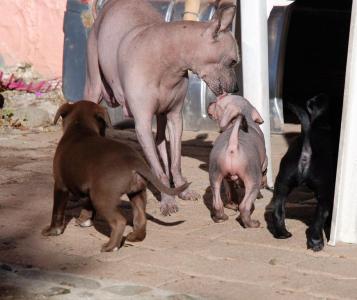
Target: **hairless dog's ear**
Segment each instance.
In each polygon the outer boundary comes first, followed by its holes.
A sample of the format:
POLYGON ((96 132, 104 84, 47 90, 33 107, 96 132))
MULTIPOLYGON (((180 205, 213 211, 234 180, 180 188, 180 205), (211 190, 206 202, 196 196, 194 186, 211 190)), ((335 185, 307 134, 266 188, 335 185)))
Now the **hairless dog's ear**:
POLYGON ((219 6, 211 20, 211 24, 209 28, 213 38, 215 39, 221 31, 222 32, 228 30, 231 25, 235 15, 236 11, 236 6, 232 4, 221 4, 223 5, 219 5, 219 6))
POLYGON ((251 116, 254 122, 258 123, 259 124, 263 124, 264 122, 264 120, 263 119, 255 108, 253 108, 252 111, 251 116))
POLYGON ((54 118, 54 125, 56 124, 59 118, 60 117, 65 118, 70 112, 73 109, 73 105, 68 103, 65 103, 58 109, 54 118))
POLYGON ((238 117, 238 115, 242 114, 242 111, 240 107, 230 105, 228 108, 227 106, 225 110, 224 110, 222 115, 219 121, 219 127, 223 130, 229 125, 232 120, 238 117))
POLYGON ((212 102, 211 102, 207 108, 207 112, 209 117, 210 118, 214 120, 217 120, 216 105, 216 101, 212 102))

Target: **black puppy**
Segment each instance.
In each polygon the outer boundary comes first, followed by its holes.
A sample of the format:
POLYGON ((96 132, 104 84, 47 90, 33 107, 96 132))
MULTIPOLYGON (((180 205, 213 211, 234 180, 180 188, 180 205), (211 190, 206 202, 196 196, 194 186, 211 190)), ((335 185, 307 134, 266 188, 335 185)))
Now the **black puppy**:
POLYGON ((279 172, 276 179, 273 200, 273 224, 275 232, 274 237, 281 239, 289 238, 292 234, 286 229, 285 222, 285 201, 292 189, 301 185, 305 185, 313 191, 317 199, 317 206, 313 223, 310 226, 307 231, 307 247, 315 251, 320 251, 324 248, 323 231, 324 227, 330 222, 333 203, 337 157, 333 140, 332 131, 329 125, 328 98, 322 94, 308 100, 306 104, 306 110, 292 105, 289 107, 297 116, 301 123, 301 134, 289 147, 287 152, 281 160, 279 172))

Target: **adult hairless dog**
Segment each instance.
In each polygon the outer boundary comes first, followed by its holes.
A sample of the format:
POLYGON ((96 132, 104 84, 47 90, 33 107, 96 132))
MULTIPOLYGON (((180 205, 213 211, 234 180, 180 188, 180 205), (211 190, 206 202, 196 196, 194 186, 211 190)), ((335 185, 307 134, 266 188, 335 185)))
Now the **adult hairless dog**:
MULTIPOLYGON (((188 86, 188 69, 204 80, 216 95, 237 90, 237 77, 235 73, 235 67, 239 59, 238 48, 235 38, 229 30, 237 8, 233 5, 221 5, 210 22, 177 21, 166 23, 158 12, 145 0, 108 0, 98 14, 88 37, 87 54, 87 75, 84 98, 97 103, 103 98, 112 106, 122 105, 125 116, 133 116, 138 139, 149 162, 155 173, 165 185, 169 186, 169 175, 170 170, 176 187, 186 182, 181 173, 181 139, 183 126, 182 109, 188 86), (167 126, 170 140, 171 167, 169 167, 165 138, 165 127, 167 126), (157 118, 156 146, 152 134, 151 125, 154 114, 157 118), (160 164, 158 152, 163 162, 165 171, 160 164)), ((178 208, 174 197, 161 193, 161 213, 167 215, 176 212, 178 208)), ((183 199, 196 199, 200 196, 194 192, 187 190, 178 195, 183 199)))

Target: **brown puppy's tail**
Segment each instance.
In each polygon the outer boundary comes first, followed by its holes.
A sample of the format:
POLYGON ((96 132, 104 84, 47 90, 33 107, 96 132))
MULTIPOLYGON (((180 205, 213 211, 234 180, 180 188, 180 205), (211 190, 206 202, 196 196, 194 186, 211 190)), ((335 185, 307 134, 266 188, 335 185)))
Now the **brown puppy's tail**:
POLYGON ((142 162, 141 163, 137 163, 135 167, 134 168, 136 172, 137 172, 145 178, 155 186, 159 191, 172 196, 177 195, 187 189, 187 187, 192 183, 186 183, 178 187, 174 188, 170 188, 166 186, 155 176, 147 165, 146 163, 142 162))

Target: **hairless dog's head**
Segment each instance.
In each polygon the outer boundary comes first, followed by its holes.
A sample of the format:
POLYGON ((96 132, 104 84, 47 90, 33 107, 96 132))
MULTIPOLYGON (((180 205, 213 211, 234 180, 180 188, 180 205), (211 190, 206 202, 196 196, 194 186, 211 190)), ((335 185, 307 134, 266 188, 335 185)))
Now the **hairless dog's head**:
POLYGON ((206 22, 205 29, 201 35, 197 40, 199 43, 199 49, 195 50, 202 52, 202 55, 196 55, 193 70, 200 78, 204 80, 215 95, 219 95, 225 92, 233 93, 238 91, 238 84, 236 72, 236 67, 240 60, 238 46, 233 34, 230 30, 236 11, 236 6, 229 4, 225 4, 220 6, 219 6, 211 20, 206 22))
POLYGON ((89 101, 80 101, 73 104, 66 103, 61 106, 58 110, 55 116, 54 120, 54 124, 56 124, 59 118, 62 118, 63 131, 66 132, 69 127, 76 124, 81 126, 92 130, 103 136, 105 135, 105 130, 107 127, 111 127, 111 124, 107 110, 99 105, 89 101))
POLYGON ((263 119, 255 108, 255 107, 250 104, 249 101, 240 96, 234 95, 225 95, 225 96, 217 98, 217 100, 210 103, 207 109, 209 117, 214 120, 218 121, 219 126, 222 131, 229 127, 238 116, 240 114, 245 116, 248 122, 252 121, 258 124, 263 124, 263 119))

